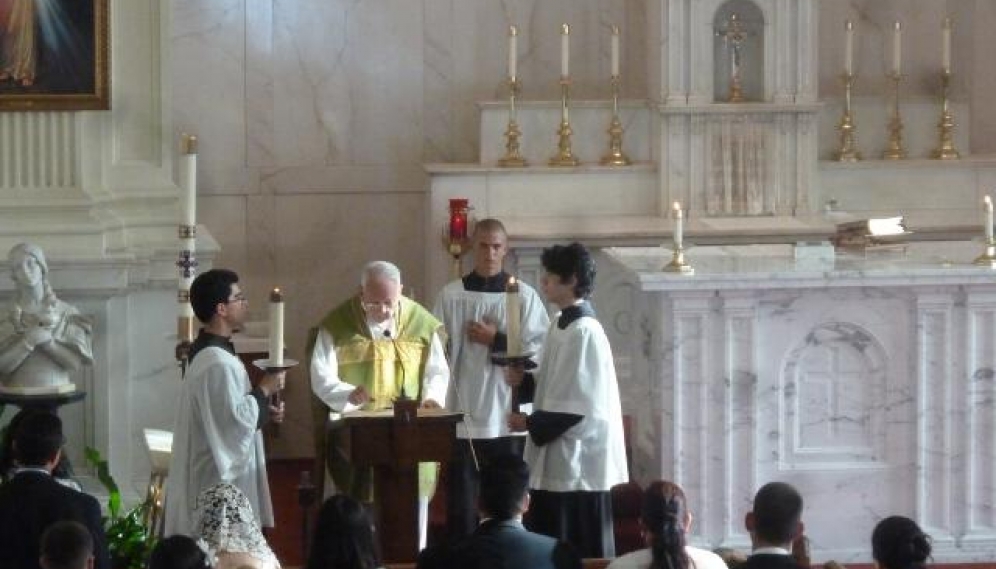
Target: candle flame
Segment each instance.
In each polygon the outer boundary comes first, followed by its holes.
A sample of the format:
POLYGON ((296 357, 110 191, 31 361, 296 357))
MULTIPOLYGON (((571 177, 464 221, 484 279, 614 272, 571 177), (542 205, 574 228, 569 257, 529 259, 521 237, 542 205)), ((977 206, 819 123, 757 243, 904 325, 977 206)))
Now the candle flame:
POLYGON ((951 17, 946 17, 943 22, 942 28, 946 29, 951 29, 952 25, 952 22, 951 17))
POLYGON ((283 302, 283 296, 280 288, 276 287, 271 291, 270 298, 270 302, 276 303, 283 302))
MULTIPOLYGON (((510 285, 514 285, 516 284, 516 280, 515 277, 509 277, 509 281, 508 284, 510 285)), ((987 197, 988 199, 988 196, 987 197)))
POLYGON ((570 31, 569 30, 569 25, 565 23, 561 25, 563 26, 561 31, 562 35, 569 35, 570 31))
POLYGON ((612 33, 612 35, 619 35, 620 32, 619 29, 618 25, 613 24, 611 27, 612 33))
POLYGON ((673 209, 676 211, 680 211, 681 210, 681 206, 680 202, 676 201, 675 201, 673 205, 673 209))
POLYGON ((518 31, 516 26, 512 24, 509 28, 509 35, 512 36, 516 36, 518 35, 518 31))
POLYGON ((990 196, 989 195, 985 195, 983 199, 985 205, 990 206, 992 205, 992 201, 990 196))
POLYGON ((894 24, 894 29, 897 31, 901 31, 901 23, 898 21, 897 20, 894 24))

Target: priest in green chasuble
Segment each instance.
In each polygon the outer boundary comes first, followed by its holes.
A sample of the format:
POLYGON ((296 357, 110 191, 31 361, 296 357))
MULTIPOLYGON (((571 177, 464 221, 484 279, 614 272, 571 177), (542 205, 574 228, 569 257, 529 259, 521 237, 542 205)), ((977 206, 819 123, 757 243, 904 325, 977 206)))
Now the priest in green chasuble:
MULTIPOLYGON (((442 324, 433 314, 415 302, 403 296, 400 270, 392 262, 376 261, 367 265, 362 272, 359 293, 336 307, 326 315, 314 332, 310 347, 310 373, 313 392, 323 405, 323 413, 389 409, 398 397, 418 399, 423 407, 438 409, 445 400, 450 374, 441 340, 442 324)), ((342 457, 328 452, 327 466, 337 490, 364 502, 374 502, 372 470, 351 468, 342 457)), ((424 545, 428 501, 435 484, 436 464, 422 464, 420 468, 420 538, 424 545)), ((331 448, 321 436, 319 455, 324 454, 331 448)), ((317 426, 324 427, 322 418, 317 426)))

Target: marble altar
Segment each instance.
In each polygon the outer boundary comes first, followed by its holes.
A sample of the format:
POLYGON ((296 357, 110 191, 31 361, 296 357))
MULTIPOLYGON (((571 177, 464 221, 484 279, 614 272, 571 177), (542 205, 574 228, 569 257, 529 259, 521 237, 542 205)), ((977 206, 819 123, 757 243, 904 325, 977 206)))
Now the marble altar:
POLYGON ((697 273, 691 277, 660 272, 672 252, 660 247, 607 248, 602 272, 628 283, 632 291, 624 316, 631 321, 630 334, 612 347, 631 367, 628 381, 621 383, 624 410, 635 415, 638 432, 633 444, 639 479, 663 477, 682 484, 696 513, 695 542, 741 547, 748 544, 742 521, 756 487, 773 479, 796 484, 806 499, 804 520, 815 560, 869 561, 868 537, 877 519, 894 513, 915 517, 934 540, 936 562, 990 560, 996 555, 996 467, 992 432, 996 424, 996 273, 970 264, 981 243, 935 242, 911 244, 905 252, 838 254, 835 260, 796 265, 791 245, 693 247, 687 254, 697 273))

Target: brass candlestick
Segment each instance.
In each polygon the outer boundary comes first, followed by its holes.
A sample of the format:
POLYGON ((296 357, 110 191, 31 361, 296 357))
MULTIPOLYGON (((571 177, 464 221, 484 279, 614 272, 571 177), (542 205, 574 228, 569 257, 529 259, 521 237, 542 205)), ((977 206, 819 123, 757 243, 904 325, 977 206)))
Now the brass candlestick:
POLYGON ((901 74, 897 72, 893 72, 888 75, 893 82, 894 100, 892 117, 889 123, 888 128, 890 133, 888 147, 883 153, 883 159, 894 160, 906 159, 907 154, 903 146, 902 134, 903 126, 900 111, 900 90, 901 74))
POLYGON ((854 135, 855 127, 851 110, 851 95, 854 78, 853 73, 844 73, 843 78, 845 89, 845 103, 843 115, 840 122, 837 127, 840 132, 840 146, 835 156, 836 160, 842 162, 854 162, 862 159, 860 153, 855 149, 854 135))
POLYGON ((509 91, 509 117, 507 127, 505 132, 506 144, 506 154, 498 162, 499 167, 524 167, 529 164, 520 154, 520 149, 519 140, 521 133, 517 123, 516 101, 521 87, 520 82, 513 76, 508 79, 509 91))
POLYGON ((611 122, 608 130, 609 136, 609 152, 601 158, 600 164, 604 165, 619 166, 631 165, 631 161, 622 150, 622 137, 624 133, 624 129, 619 119, 618 106, 618 98, 620 82, 620 75, 613 75, 611 79, 611 83, 613 91, 613 113, 611 122))
POLYGON ((572 131, 569 120, 569 94, 570 78, 566 75, 561 77, 560 82, 562 94, 562 119, 558 131, 559 140, 558 145, 558 153, 548 161, 550 166, 576 166, 580 164, 579 159, 572 154, 571 137, 572 131))
POLYGON ((663 272, 677 273, 685 275, 690 275, 694 274, 694 268, 685 261, 684 252, 684 247, 680 245, 674 246, 673 255, 671 261, 662 268, 663 272))
POLYGON ((938 124, 939 134, 939 147, 932 154, 932 158, 943 160, 959 159, 960 155, 953 145, 953 132, 955 124, 953 118, 950 108, 949 92, 951 77, 951 73, 950 69, 944 69, 941 74, 942 88, 942 108, 941 117, 938 124))
POLYGON ((983 253, 973 261, 973 265, 986 266, 993 269, 996 269, 996 239, 990 237, 986 239, 983 253))

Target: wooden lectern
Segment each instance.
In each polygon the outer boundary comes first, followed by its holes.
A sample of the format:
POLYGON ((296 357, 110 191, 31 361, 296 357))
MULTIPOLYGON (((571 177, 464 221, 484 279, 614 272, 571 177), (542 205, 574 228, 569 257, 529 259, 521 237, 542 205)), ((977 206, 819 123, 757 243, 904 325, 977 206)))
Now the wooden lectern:
POLYGON ((338 437, 328 436, 327 441, 337 441, 337 451, 356 467, 373 467, 379 541, 384 563, 413 562, 418 555, 418 462, 449 462, 457 423, 462 420, 462 415, 441 410, 426 410, 405 406, 396 406, 394 410, 348 414, 329 423, 329 435, 336 431, 344 431, 338 437))

